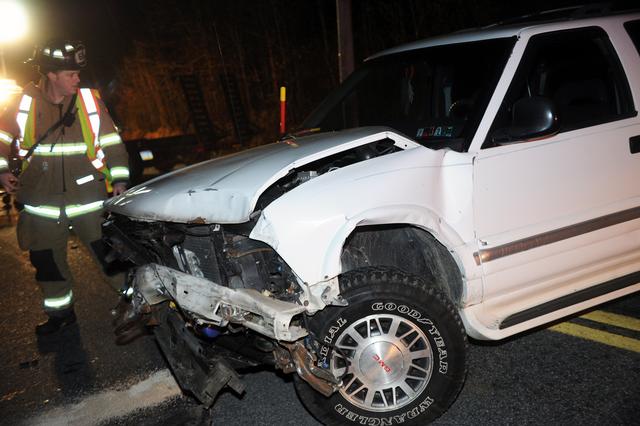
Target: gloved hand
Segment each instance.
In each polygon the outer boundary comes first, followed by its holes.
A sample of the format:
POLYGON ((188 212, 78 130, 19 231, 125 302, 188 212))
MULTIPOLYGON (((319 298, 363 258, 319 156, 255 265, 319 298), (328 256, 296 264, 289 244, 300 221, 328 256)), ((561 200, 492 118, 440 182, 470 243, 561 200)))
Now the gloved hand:
POLYGON ((0 183, 4 189, 8 193, 13 193, 18 189, 19 179, 9 172, 5 172, 0 174, 0 183))
POLYGON ((127 186, 125 183, 121 182, 118 183, 114 183, 112 188, 113 190, 113 195, 114 197, 118 196, 127 190, 127 186))

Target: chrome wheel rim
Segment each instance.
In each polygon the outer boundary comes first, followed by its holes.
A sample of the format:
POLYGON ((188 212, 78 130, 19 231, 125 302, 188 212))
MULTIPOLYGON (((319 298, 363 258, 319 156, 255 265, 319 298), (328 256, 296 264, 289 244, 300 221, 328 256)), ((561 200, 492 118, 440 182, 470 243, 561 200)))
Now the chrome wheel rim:
POLYGON ((330 367, 334 375, 342 378, 341 395, 351 404, 369 411, 391 411, 409 404, 420 395, 429 382, 433 369, 433 350, 425 333, 408 319, 395 315, 376 314, 360 319, 342 332, 336 340, 335 347, 332 353, 330 367))

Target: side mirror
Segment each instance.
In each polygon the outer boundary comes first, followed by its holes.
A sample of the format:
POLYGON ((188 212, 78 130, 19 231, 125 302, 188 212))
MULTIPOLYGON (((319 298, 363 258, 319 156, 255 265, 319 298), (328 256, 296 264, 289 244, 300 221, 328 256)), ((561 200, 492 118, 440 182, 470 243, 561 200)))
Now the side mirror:
POLYGON ((499 129, 492 136, 493 141, 497 143, 505 143, 523 140, 538 138, 554 134, 557 130, 557 114, 554 104, 550 99, 543 97, 526 97, 515 102, 512 108, 512 122, 510 127, 499 129))

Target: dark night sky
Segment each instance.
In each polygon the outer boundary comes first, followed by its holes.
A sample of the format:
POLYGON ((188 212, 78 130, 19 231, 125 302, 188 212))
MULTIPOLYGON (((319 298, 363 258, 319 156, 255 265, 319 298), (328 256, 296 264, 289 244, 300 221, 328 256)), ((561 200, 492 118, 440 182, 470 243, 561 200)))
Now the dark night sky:
MULTIPOLYGON (((265 135, 275 134, 277 91, 280 85, 288 86, 288 116, 292 125, 300 122, 338 81, 335 0, 21 0, 27 7, 31 23, 29 33, 23 40, 4 46, 8 74, 22 86, 39 75, 22 62, 31 55, 34 45, 56 37, 85 41, 89 65, 82 75, 83 83, 100 89, 113 114, 124 117, 123 128, 136 135, 189 133, 187 107, 176 80, 178 74, 195 74, 199 76, 210 114, 219 126, 229 126, 229 114, 220 80, 221 70, 226 69, 237 79, 249 121, 265 135), (219 56, 218 43, 225 54, 219 56)), ((352 0, 355 66, 369 55, 388 47, 434 35, 492 23, 510 17, 592 1, 568 0, 538 0, 534 2, 505 2, 497 0, 352 0)), ((231 134, 231 130, 222 128, 221 133, 231 134)))
POLYGON ((122 2, 105 0, 24 0, 20 2, 26 7, 29 20, 29 29, 27 34, 23 39, 4 46, 8 75, 23 83, 37 76, 26 66, 22 62, 31 55, 34 45, 43 43, 48 39, 55 37, 83 40, 90 50, 90 58, 105 61, 114 60, 119 53, 112 46, 115 37, 113 33, 113 19, 116 19, 111 12, 110 3, 118 4, 122 2))
MULTIPOLYGON (((33 45, 52 37, 60 37, 83 40, 88 48, 88 55, 93 65, 100 64, 108 67, 119 60, 132 36, 144 34, 144 28, 140 28, 139 16, 148 8, 162 8, 165 3, 175 3, 174 0, 141 1, 137 0, 22 0, 27 9, 30 21, 30 31, 24 39, 4 46, 9 75, 22 83, 34 76, 21 62, 30 55, 33 45)), ((456 20, 461 5, 472 5, 485 13, 483 20, 491 21, 491 14, 496 21, 512 14, 516 15, 578 3, 589 3, 589 1, 567 0, 503 3, 496 1, 477 1, 473 2, 450 0, 415 2, 417 14, 421 13, 420 4, 430 3, 443 11, 440 16, 454 21, 453 26, 464 25, 464 21, 456 20)), ((277 0, 273 2, 277 7, 295 6, 300 13, 299 19, 305 20, 304 4, 308 5, 309 13, 317 13, 317 3, 328 3, 329 9, 335 4, 335 0, 293 0, 285 1, 277 0)), ((358 19, 358 11, 364 7, 374 9, 381 4, 406 3, 406 0, 375 1, 371 0, 353 0, 354 20, 358 19)), ((215 7, 225 8, 228 0, 203 0, 215 7)), ((251 9, 256 0, 237 0, 232 3, 251 9)), ((188 15, 190 0, 184 0, 184 12, 188 15)), ((384 16, 379 16, 380 21, 384 20, 384 16)))

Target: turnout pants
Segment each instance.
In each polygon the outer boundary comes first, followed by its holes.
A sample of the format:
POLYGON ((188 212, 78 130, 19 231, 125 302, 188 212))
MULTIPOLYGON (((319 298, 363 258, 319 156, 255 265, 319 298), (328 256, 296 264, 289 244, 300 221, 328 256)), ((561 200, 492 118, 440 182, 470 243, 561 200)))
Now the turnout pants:
MULTIPOLYGON (((89 250, 93 257, 101 266, 104 274, 106 270, 106 264, 104 260, 107 248, 101 238, 101 225, 103 221, 102 210, 88 213, 68 219, 63 213, 59 219, 54 219, 35 215, 23 210, 20 214, 17 229, 18 242, 21 249, 29 251, 30 260, 36 271, 35 277, 43 293, 43 310, 52 317, 65 315, 74 304, 73 287, 73 278, 70 271, 67 254, 67 244, 71 229, 89 250)), ((106 277, 110 285, 116 290, 120 290, 123 284, 124 273, 106 277)))

